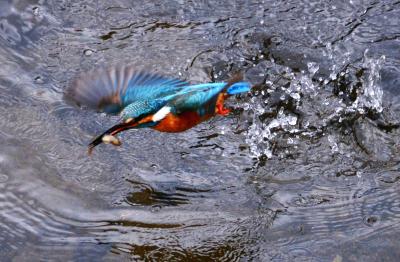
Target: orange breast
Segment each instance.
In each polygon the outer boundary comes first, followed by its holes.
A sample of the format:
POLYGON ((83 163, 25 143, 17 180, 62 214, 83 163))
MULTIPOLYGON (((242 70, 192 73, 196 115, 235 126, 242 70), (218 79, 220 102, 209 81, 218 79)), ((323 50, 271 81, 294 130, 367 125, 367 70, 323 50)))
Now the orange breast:
POLYGON ((193 127, 201 122, 206 120, 210 118, 210 116, 202 117, 201 117, 195 112, 184 112, 184 113, 177 115, 170 113, 162 120, 161 120, 159 124, 152 128, 156 130, 157 130, 161 132, 182 132, 193 127))

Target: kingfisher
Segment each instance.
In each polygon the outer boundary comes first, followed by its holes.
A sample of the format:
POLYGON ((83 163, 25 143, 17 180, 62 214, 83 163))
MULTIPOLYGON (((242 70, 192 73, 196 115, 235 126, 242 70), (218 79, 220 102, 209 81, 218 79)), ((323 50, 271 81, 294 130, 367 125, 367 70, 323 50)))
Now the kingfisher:
POLYGON ((108 67, 94 69, 81 75, 75 79, 67 89, 66 96, 80 106, 85 106, 109 114, 119 114, 120 118, 116 124, 92 140, 88 146, 89 156, 94 147, 102 143, 118 146, 122 143, 116 136, 120 132, 131 129, 150 128, 163 132, 183 132, 216 115, 228 115, 231 111, 224 106, 224 101, 230 96, 251 91, 250 83, 243 81, 241 75, 237 74, 226 82, 216 82, 197 84, 191 84, 182 80, 136 69, 129 65, 115 65, 108 67))

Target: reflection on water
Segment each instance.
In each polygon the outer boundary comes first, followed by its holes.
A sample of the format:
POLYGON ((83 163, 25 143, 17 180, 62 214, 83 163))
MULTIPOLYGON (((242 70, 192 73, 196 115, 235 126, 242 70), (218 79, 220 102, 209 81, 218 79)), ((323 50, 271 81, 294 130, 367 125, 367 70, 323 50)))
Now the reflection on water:
POLYGON ((0 161, 0 258, 19 261, 32 257, 49 260, 203 260, 218 259, 224 261, 244 259, 289 261, 332 260, 359 261, 394 260, 400 255, 397 249, 400 215, 399 177, 400 78, 399 29, 400 5, 394 1, 309 2, 235 1, 228 5, 222 1, 183 2, 133 1, 77 1, 7 0, 0 3, 0 161), (165 134, 146 129, 124 133, 122 148, 101 146, 91 158, 86 155, 86 143, 116 120, 112 117, 73 107, 63 100, 63 91, 76 74, 100 65, 126 63, 197 82, 225 80, 231 72, 241 70, 254 87, 251 94, 230 99, 233 115, 214 119, 182 134, 165 134))

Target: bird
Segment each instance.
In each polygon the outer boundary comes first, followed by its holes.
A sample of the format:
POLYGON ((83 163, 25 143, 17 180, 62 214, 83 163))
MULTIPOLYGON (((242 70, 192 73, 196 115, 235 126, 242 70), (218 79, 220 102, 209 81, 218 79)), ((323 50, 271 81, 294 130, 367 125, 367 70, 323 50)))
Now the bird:
POLYGON ((242 80, 241 74, 236 74, 226 82, 215 82, 195 84, 190 84, 186 81, 142 70, 136 70, 134 66, 128 65, 114 65, 106 67, 100 67, 84 73, 74 79, 67 89, 65 94, 66 98, 78 105, 109 114, 119 114, 120 118, 117 123, 93 139, 88 146, 88 154, 90 155, 95 146, 103 143, 118 146, 122 143, 116 136, 120 132, 131 129, 151 128, 161 132, 168 132, 172 133, 185 131, 217 115, 227 116, 231 111, 224 106, 224 100, 233 95, 249 92, 251 88, 251 83, 242 80))

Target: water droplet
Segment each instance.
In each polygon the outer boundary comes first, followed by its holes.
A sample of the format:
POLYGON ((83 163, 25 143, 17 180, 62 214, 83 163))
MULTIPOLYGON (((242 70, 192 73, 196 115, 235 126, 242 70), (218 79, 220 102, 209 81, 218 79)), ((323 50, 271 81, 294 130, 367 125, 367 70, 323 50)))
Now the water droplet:
POLYGON ((274 120, 272 120, 268 126, 270 129, 277 127, 281 126, 280 125, 279 120, 278 122, 275 118, 274 120))
POLYGON ((297 117, 295 116, 288 116, 287 118, 289 125, 296 125, 297 121, 297 117))
POLYGON ((328 141, 329 141, 332 152, 333 153, 338 152, 339 150, 339 149, 334 137, 332 135, 328 135, 328 141))
POLYGON ((44 82, 43 78, 41 76, 37 76, 37 78, 36 76, 34 80, 36 84, 43 84, 44 82))
POLYGON ((93 50, 87 49, 85 50, 84 51, 84 55, 86 56, 90 56, 95 52, 93 50))
POLYGON ((308 69, 309 73, 310 71, 311 76, 315 75, 315 74, 319 69, 319 67, 317 63, 313 62, 309 62, 307 63, 308 69))
POLYGON ((300 100, 300 98, 301 98, 299 93, 291 93, 290 96, 296 100, 300 100))
POLYGON ((364 223, 369 226, 373 226, 377 221, 378 223, 378 217, 373 215, 371 216, 366 216, 364 219, 364 223))
POLYGON ((39 7, 35 6, 37 7, 33 7, 32 10, 34 16, 38 16, 40 12, 39 7))
POLYGON ((159 205, 155 205, 151 207, 151 212, 155 212, 153 213, 158 212, 161 210, 161 206, 159 205))

